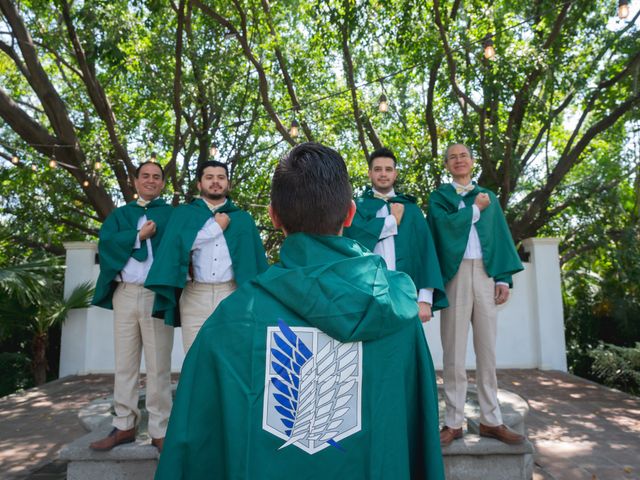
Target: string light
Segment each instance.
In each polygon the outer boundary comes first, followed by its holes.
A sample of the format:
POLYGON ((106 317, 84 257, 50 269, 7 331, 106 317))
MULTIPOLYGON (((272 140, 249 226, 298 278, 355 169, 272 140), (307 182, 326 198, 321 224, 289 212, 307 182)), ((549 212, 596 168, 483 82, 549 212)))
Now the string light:
POLYGON ((212 158, 217 156, 218 152, 217 144, 213 143, 210 149, 210 155, 212 158))
POLYGON ((101 170, 103 165, 102 164, 100 161, 98 161, 94 163, 94 169, 97 170, 101 170))
POLYGON ((155 163, 157 160, 157 154, 156 152, 152 152, 150 157, 150 161, 155 163))
POLYGON ((33 172, 37 171, 37 166, 34 164, 32 164, 31 167, 32 171, 35 171, 33 172))
POLYGON ((295 118, 294 118, 291 124, 290 130, 289 134, 290 132, 291 137, 296 138, 299 136, 299 124, 295 118))
POLYGON ((383 113, 384 113, 388 112, 389 104, 388 105, 388 100, 385 94, 384 93, 380 95, 379 100, 378 110, 383 113))
POLYGON ((619 0, 618 5, 618 15, 619 19, 623 20, 629 16, 629 1, 627 0, 619 0))
POLYGON ((52 167, 52 169, 57 167, 57 162, 54 158, 50 159, 50 160, 48 164, 51 169, 52 167))
POLYGON ((11 159, 11 162, 15 165, 17 165, 19 162, 19 158, 17 156, 13 156, 11 159))
POLYGON ((86 188, 89 187, 90 184, 88 180, 84 180, 86 181, 83 181, 82 186, 86 188))
POLYGON ((133 194, 133 199, 136 200, 138 199, 138 194, 136 193, 133 194))
POLYGON ((487 34, 484 38, 482 42, 484 50, 484 57, 489 60, 493 59, 495 57, 496 53, 494 46, 494 43, 492 39, 492 35, 491 34, 487 34))

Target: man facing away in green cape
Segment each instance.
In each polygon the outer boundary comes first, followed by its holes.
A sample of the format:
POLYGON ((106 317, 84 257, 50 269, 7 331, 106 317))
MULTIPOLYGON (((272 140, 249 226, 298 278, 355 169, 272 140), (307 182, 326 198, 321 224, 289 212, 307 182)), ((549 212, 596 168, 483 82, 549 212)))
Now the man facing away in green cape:
POLYGON ((497 307, 507 301, 513 275, 523 269, 502 211, 494 193, 471 182, 474 162, 469 149, 460 143, 448 147, 445 153, 445 166, 453 178, 453 182, 442 185, 430 195, 428 218, 436 244, 450 305, 441 315, 441 335, 443 350, 444 397, 446 406, 444 426, 441 432, 441 443, 444 448, 463 435, 464 410, 467 387, 465 361, 469 326, 473 325, 473 341, 477 367, 476 379, 480 412, 479 435, 496 439, 509 444, 518 444, 525 440, 523 436, 507 428, 503 423, 497 396, 496 357, 497 307))
POLYGON ((270 212, 274 225, 285 232, 279 263, 240 287, 224 301, 202 327, 185 360, 170 421, 165 449, 161 455, 155 479, 270 479, 293 478, 318 479, 444 479, 438 432, 437 394, 432 360, 418 316, 415 286, 407 274, 388 270, 380 257, 365 250, 357 242, 341 236, 343 225, 349 225, 355 212, 349 178, 343 159, 336 151, 314 142, 298 145, 281 159, 273 175, 270 212))
POLYGON ((186 354, 203 323, 224 299, 239 286, 267 268, 267 263, 262 242, 255 224, 250 214, 238 208, 228 196, 230 185, 227 165, 217 161, 207 161, 199 165, 197 170, 198 186, 201 197, 188 204, 176 208, 167 227, 167 232, 159 249, 158 258, 150 270, 145 287, 155 292, 154 314, 163 318, 167 324, 182 327, 183 346, 186 354))
POLYGON ((432 237, 425 218, 413 197, 395 192, 394 185, 397 177, 396 158, 392 151, 386 148, 380 148, 371 153, 368 160, 369 168, 368 173, 372 186, 366 188, 364 194, 356 199, 357 210, 352 225, 344 231, 345 236, 356 240, 373 252, 383 257, 388 269, 406 272, 412 279, 418 291, 419 318, 424 322, 429 321, 433 312, 447 306, 447 302, 439 264, 432 237))

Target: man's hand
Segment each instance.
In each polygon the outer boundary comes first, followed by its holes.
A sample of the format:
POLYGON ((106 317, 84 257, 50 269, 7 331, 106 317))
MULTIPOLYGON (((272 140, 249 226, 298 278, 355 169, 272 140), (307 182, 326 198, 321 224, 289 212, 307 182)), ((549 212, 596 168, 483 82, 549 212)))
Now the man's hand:
POLYGON ((479 193, 476 197, 474 201, 474 203, 478 208, 481 211, 488 207, 490 205, 491 201, 488 194, 484 193, 479 193))
POLYGON ((227 228, 230 222, 230 217, 225 213, 216 213, 214 217, 215 222, 217 222, 223 231, 227 228))
POLYGON ((155 235, 156 231, 156 225, 154 221, 148 219, 143 225, 139 231, 139 236, 141 242, 155 235))
POLYGON ((404 212, 404 205, 399 203, 391 203, 389 207, 390 209, 391 214, 395 217, 397 225, 400 225, 404 212))
POLYGON ((494 299, 496 305, 501 305, 505 303, 508 299, 510 294, 508 285, 498 284, 495 287, 495 295, 494 299))
POLYGON ((418 312, 421 322, 425 323, 429 321, 432 317, 432 309, 430 304, 425 302, 418 302, 418 312))

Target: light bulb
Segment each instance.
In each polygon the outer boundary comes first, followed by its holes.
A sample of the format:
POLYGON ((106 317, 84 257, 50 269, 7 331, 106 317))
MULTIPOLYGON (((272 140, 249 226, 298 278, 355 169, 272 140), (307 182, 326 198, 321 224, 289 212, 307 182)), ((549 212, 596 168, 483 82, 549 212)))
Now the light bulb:
POLYGON ((13 156, 11 160, 12 163, 16 165, 19 163, 19 158, 17 156, 13 156))
POLYGON ((82 186, 86 188, 89 187, 90 183, 88 180, 84 180, 86 181, 83 181, 82 186))
POLYGON ((496 53, 491 35, 487 34, 484 38, 483 41, 484 53, 484 57, 489 60, 493 59, 495 57, 496 53))
POLYGON ((103 166, 101 162, 99 161, 98 161, 94 163, 94 166, 95 170, 99 170, 102 169, 102 165, 103 166))
POLYGON ((57 162, 53 157, 49 162, 49 167, 52 168, 52 169, 57 167, 57 162))
POLYGON ((618 15, 619 19, 623 20, 629 16, 629 9, 628 0, 619 0, 618 9, 618 15))
POLYGON ((388 111, 388 100, 385 94, 382 94, 379 98, 379 103, 378 108, 380 112, 385 113, 388 111))
POLYGON ((291 123, 290 132, 291 137, 296 138, 298 137, 299 133, 299 124, 295 118, 291 123))

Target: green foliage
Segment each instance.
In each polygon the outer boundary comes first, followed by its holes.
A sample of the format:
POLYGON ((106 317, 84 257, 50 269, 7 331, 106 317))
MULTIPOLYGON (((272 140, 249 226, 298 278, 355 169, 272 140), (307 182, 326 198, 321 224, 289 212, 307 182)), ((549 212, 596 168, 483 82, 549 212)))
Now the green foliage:
POLYGON ((18 390, 25 389, 33 386, 33 380, 30 369, 30 359, 25 355, 20 353, 0 352, 0 397, 16 392, 18 390))
POLYGON ((640 396, 640 342, 637 342, 634 347, 623 347, 602 343, 596 348, 589 352, 589 356, 593 359, 592 372, 599 382, 611 387, 640 396))

